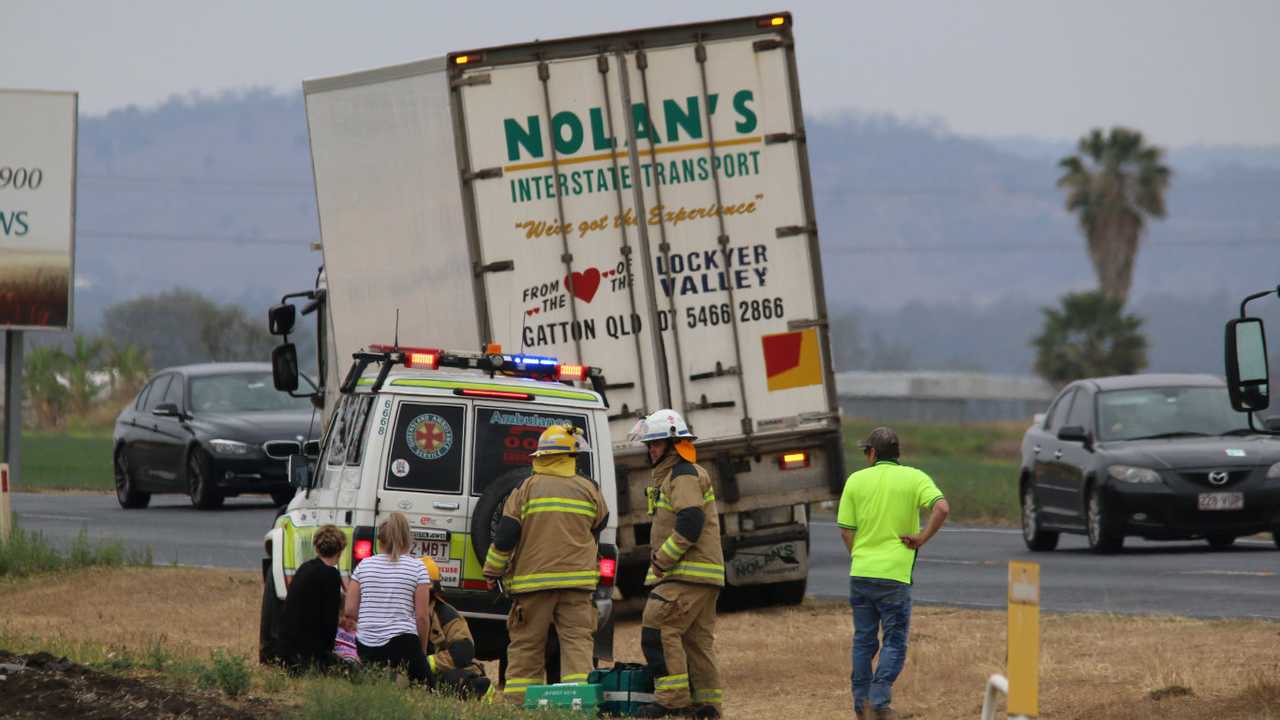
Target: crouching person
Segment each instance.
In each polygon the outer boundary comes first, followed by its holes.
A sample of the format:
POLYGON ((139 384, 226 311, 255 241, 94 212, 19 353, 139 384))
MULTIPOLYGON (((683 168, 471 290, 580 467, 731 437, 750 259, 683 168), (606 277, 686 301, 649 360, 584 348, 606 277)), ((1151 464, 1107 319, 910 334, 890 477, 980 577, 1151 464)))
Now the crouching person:
POLYGON ((491 695, 491 681, 485 676, 483 668, 475 661, 475 644, 467 622, 455 608, 441 598, 441 570, 431 558, 422 558, 432 583, 428 620, 430 625, 427 660, 437 691, 452 694, 464 699, 485 698, 491 695))

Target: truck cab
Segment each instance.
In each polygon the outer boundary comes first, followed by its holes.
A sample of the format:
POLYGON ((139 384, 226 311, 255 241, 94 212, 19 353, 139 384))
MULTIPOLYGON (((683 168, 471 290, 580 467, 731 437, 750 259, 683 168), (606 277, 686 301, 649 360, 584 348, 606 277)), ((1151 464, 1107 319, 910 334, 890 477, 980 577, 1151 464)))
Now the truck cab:
MULTIPOLYGON (((469 620, 480 660, 504 659, 507 640, 505 621, 511 601, 488 586, 482 575, 483 561, 507 496, 531 474, 531 457, 541 432, 551 424, 570 424, 581 429, 596 452, 578 456, 578 473, 597 483, 608 500, 616 496, 607 408, 603 392, 573 385, 575 381, 602 384, 600 370, 558 363, 554 358, 503 354, 495 346, 482 353, 449 352, 435 349, 374 346, 357 354, 329 417, 318 460, 294 456, 289 475, 298 492, 265 538, 263 625, 263 646, 269 648, 273 629, 270 616, 287 595, 291 572, 313 555, 311 540, 316 528, 331 523, 349 534, 350 542, 339 566, 344 575, 376 551, 376 526, 392 511, 407 516, 413 535, 412 555, 432 558, 442 571, 442 596, 469 620)), ((606 660, 612 657, 612 593, 616 567, 617 513, 611 506, 609 520, 600 537, 600 579, 595 595, 598 619, 595 657, 606 660)))

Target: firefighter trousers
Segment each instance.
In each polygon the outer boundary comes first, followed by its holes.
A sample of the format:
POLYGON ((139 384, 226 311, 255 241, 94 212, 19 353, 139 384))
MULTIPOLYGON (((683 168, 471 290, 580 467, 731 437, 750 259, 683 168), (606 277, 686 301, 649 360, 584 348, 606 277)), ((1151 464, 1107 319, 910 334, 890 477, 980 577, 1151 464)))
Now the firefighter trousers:
POLYGON ((693 703, 720 706, 724 699, 714 647, 716 603, 720 588, 712 585, 667 581, 652 589, 643 612, 641 642, 646 660, 655 679, 655 691, 657 702, 666 708, 677 709, 688 707, 693 703))
POLYGON ((593 667, 592 660, 596 622, 596 611, 591 591, 582 590, 542 590, 514 596, 507 623, 510 642, 507 649, 508 665, 502 699, 508 703, 522 705, 527 687, 545 683, 545 650, 550 627, 556 628, 560 646, 561 668, 561 683, 585 683, 593 667))

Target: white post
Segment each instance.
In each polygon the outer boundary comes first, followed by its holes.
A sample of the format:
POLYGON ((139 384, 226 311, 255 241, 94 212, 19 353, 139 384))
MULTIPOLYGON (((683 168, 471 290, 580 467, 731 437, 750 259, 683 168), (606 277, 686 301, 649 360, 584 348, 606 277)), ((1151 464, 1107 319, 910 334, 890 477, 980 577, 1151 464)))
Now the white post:
POLYGON ((0 544, 4 544, 9 540, 12 529, 10 494, 9 469, 8 464, 0 464, 0 544))

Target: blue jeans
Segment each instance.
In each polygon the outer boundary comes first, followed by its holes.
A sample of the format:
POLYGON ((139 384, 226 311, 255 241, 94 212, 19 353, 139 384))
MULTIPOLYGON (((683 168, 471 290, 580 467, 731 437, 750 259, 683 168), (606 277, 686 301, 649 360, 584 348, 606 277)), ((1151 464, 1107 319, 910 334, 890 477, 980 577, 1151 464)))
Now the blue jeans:
POLYGON ((850 577, 850 597, 854 626, 851 682, 855 714, 869 703, 874 709, 890 706, 892 685, 902 670, 906 658, 911 606, 911 586, 890 580, 850 577), (879 650, 879 660, 873 674, 872 661, 879 650), (878 638, 883 627, 883 646, 878 638))

